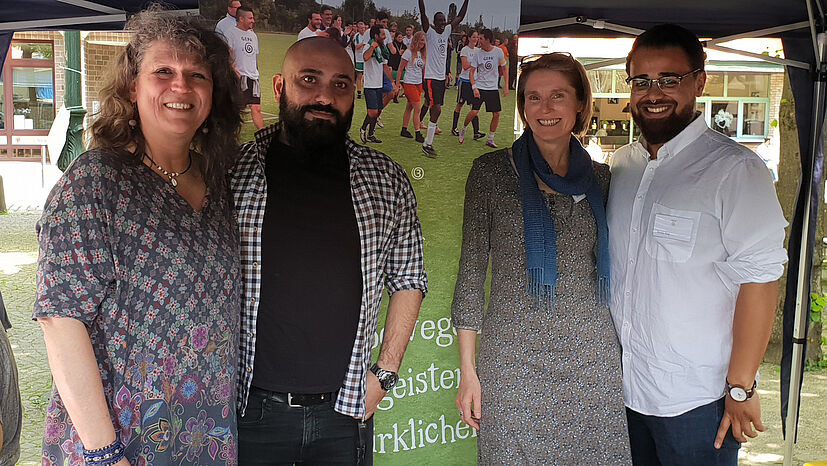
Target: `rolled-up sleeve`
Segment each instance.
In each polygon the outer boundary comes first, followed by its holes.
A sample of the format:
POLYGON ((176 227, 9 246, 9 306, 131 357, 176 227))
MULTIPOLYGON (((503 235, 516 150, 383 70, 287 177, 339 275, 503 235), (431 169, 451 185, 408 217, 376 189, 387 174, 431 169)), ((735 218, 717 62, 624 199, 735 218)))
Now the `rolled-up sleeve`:
POLYGON ((418 289, 422 292, 424 297, 427 293, 427 278, 424 265, 423 242, 422 230, 417 213, 417 202, 413 189, 406 175, 401 174, 399 178, 399 185, 397 201, 397 208, 400 215, 395 234, 391 241, 392 247, 385 265, 385 285, 391 295, 397 291, 418 289))
POLYGON ((728 254, 726 260, 715 263, 715 268, 722 277, 734 284, 753 283, 766 283, 776 280, 782 275, 787 258, 787 254, 784 248, 785 228, 788 224, 784 217, 768 170, 758 157, 748 157, 734 167, 724 180, 719 190, 719 205, 721 209, 721 228, 724 246, 728 254))
POLYGON ((462 235, 462 247, 458 274, 453 298, 451 314, 454 327, 462 329, 480 330, 484 314, 485 298, 485 284, 490 254, 490 231, 488 195, 484 180, 484 164, 478 159, 474 163, 468 177, 465 196, 462 235))

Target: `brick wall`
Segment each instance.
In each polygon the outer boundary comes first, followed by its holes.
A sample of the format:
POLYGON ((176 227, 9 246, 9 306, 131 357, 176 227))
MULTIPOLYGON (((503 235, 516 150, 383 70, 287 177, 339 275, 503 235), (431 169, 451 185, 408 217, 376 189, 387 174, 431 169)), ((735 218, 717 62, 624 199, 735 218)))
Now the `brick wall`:
POLYGON ((110 73, 114 72, 118 58, 131 37, 130 33, 118 32, 97 31, 87 33, 83 40, 86 75, 85 76, 85 98, 84 105, 87 111, 86 120, 87 125, 95 118, 94 111, 95 107, 94 102, 100 102, 99 93, 110 73))
MULTIPOLYGON (((769 119, 771 123, 774 120, 778 120, 779 116, 780 102, 783 90, 784 78, 784 73, 770 73, 770 90, 769 94, 770 100, 770 104, 769 119)), ((778 133, 778 127, 774 127, 770 126, 768 136, 771 138, 778 133)))
POLYGON ((123 47, 114 45, 105 45, 94 43, 85 43, 86 93, 84 105, 87 111, 87 124, 94 118, 93 111, 95 107, 92 103, 100 100, 99 93, 106 81, 110 73, 114 72, 118 57, 123 52, 123 47))

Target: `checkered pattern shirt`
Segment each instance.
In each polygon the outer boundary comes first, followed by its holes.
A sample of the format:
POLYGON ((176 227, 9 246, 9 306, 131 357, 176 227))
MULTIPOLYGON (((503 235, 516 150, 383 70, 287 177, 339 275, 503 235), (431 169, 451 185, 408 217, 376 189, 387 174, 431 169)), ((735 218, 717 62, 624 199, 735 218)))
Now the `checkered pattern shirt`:
MULTIPOLYGON (((417 289, 427 293, 427 282, 423 258, 423 241, 420 224, 416 212, 416 201, 413 190, 404 170, 389 157, 370 148, 358 145, 348 136, 346 148, 350 163, 350 178, 351 192, 361 243, 362 296, 359 324, 346 375, 334 408, 337 412, 354 417, 363 417, 365 413, 366 378, 370 366, 372 337, 376 329, 383 288, 387 287, 389 295, 401 290, 417 289)), ((235 207, 241 234, 241 260, 244 277, 244 307, 242 311, 238 400, 239 413, 245 413, 253 373, 256 343, 256 329, 261 283, 261 248, 267 189, 265 174, 265 157, 279 130, 279 125, 274 125, 259 131, 254 142, 245 143, 230 176, 230 182, 234 195, 235 207)), ((324 283, 309 285, 323 289, 324 283)))

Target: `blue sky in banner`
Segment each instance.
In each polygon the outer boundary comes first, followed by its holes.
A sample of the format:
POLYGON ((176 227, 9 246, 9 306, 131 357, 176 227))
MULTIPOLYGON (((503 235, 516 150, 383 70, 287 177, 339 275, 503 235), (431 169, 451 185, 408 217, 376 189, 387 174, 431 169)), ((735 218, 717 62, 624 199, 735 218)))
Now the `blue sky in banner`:
MULTIPOLYGON (((498 27, 502 30, 509 29, 516 32, 519 22, 520 0, 469 0, 468 12, 464 21, 472 24, 482 15, 484 25, 491 28, 498 27)), ((378 8, 384 7, 389 9, 395 14, 400 14, 406 10, 418 13, 418 4, 416 0, 374 0, 378 8)), ((441 11, 447 14, 450 3, 456 3, 458 10, 461 6, 462 0, 426 0, 426 10, 431 18, 433 13, 441 11)))

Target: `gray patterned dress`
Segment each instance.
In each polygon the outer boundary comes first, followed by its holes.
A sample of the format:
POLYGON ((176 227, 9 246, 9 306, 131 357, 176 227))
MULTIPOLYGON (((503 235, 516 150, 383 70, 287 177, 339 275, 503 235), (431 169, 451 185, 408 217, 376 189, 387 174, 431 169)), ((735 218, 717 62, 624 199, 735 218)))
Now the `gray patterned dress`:
MULTIPOLYGON (((476 364, 482 390, 482 416, 478 444, 478 464, 631 464, 630 451, 622 390, 620 348, 608 308, 598 303, 595 296, 597 230, 588 201, 584 198, 575 203, 573 197, 546 193, 545 198, 558 234, 558 277, 553 309, 538 305, 537 299, 527 294, 524 231, 518 176, 511 163, 508 149, 486 154, 474 161, 466 187, 462 253, 452 308, 453 323, 459 329, 483 330, 476 364), (484 286, 490 256, 492 272, 490 298, 486 311, 484 286)), ((608 191, 609 171, 606 165, 595 163, 595 169, 605 197, 608 191)))

